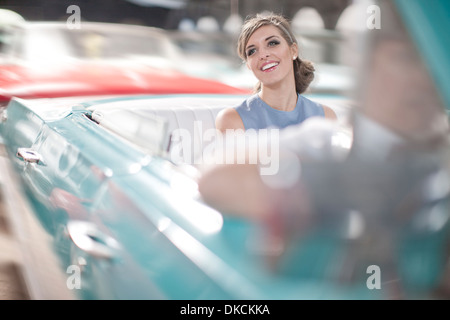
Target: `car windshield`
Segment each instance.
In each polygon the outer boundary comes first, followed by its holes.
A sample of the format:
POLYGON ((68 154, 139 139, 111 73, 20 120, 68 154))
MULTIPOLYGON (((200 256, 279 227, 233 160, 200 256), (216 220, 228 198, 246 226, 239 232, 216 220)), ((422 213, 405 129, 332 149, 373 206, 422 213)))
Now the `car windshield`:
POLYGON ((209 53, 224 56, 234 56, 235 54, 234 50, 235 46, 234 39, 231 38, 224 35, 215 37, 211 35, 199 33, 193 33, 186 32, 182 33, 176 33, 172 34, 172 40, 187 54, 209 53))
POLYGON ((119 59, 135 57, 156 57, 167 58, 171 57, 176 49, 169 47, 170 43, 161 35, 157 33, 147 32, 138 27, 136 28, 110 29, 106 28, 84 27, 81 29, 70 29, 63 26, 45 26, 34 28, 28 28, 24 34, 22 44, 18 51, 20 56, 27 61, 55 61, 71 59, 119 59))

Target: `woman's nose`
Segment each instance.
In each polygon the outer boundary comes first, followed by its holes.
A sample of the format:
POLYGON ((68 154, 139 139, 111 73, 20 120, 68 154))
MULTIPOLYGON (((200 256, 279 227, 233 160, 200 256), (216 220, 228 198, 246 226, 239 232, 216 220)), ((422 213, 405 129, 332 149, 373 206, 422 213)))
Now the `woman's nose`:
POLYGON ((261 61, 262 60, 263 60, 269 57, 269 52, 265 49, 260 49, 259 53, 261 61))
POLYGON ((261 52, 260 55, 260 59, 263 60, 267 59, 269 57, 269 53, 265 52, 266 53, 261 52))

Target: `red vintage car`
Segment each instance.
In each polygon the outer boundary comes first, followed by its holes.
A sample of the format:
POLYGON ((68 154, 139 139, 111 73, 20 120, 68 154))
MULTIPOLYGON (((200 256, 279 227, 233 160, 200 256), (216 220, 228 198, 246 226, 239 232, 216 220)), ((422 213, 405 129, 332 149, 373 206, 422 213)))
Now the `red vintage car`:
POLYGON ((241 89, 235 88, 216 81, 192 77, 177 71, 176 65, 189 63, 171 42, 163 30, 144 26, 83 22, 80 29, 72 29, 62 22, 24 22, 0 29, 0 105, 6 105, 12 97, 32 98, 97 95, 143 94, 194 93, 246 93, 241 89))

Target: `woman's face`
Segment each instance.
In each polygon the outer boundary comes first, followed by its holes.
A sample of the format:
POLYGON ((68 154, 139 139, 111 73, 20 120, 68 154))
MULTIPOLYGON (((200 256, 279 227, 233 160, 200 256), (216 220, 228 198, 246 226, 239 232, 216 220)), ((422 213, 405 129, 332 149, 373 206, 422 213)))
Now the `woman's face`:
POLYGON ((270 25, 259 27, 250 37, 245 48, 247 66, 254 74, 257 79, 265 86, 269 86, 278 84, 286 79, 294 80, 293 59, 297 57, 298 53, 298 49, 297 44, 289 45, 282 35, 280 30, 277 27, 270 25))

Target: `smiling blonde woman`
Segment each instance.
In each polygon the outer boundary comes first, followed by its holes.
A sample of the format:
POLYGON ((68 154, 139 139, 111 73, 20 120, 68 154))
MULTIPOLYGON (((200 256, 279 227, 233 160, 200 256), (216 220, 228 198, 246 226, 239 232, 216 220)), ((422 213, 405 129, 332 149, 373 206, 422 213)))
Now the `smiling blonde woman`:
POLYGON ((336 119, 336 115, 333 110, 310 100, 302 95, 314 78, 314 68, 311 62, 300 59, 297 40, 291 30, 289 23, 282 15, 272 14, 258 14, 254 17, 247 19, 242 28, 238 41, 237 51, 240 56, 259 81, 255 89, 255 93, 238 106, 233 108, 228 108, 219 113, 216 119, 216 128, 223 132, 229 129, 262 129, 271 127, 282 128, 301 123, 307 118, 314 116, 318 116, 336 119))

